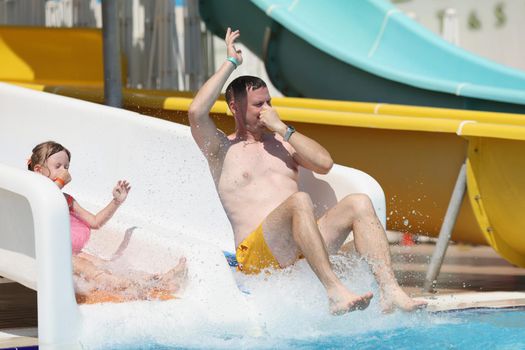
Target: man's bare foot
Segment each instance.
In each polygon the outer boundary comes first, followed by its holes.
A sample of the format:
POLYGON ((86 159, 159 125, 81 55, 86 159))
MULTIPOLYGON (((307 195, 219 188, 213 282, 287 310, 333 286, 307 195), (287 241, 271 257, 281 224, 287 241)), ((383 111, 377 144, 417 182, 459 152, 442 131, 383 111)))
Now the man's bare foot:
POLYGON ((395 291, 386 293, 384 291, 381 296, 381 305, 383 313, 390 313, 397 309, 408 312, 420 309, 426 308, 428 302, 421 300, 416 300, 410 297, 400 288, 395 291))
POLYGON ((340 315, 357 310, 363 310, 367 308, 373 296, 371 292, 366 293, 362 295, 359 295, 352 293, 343 287, 340 287, 335 289, 328 292, 329 299, 330 311, 333 315, 340 315))

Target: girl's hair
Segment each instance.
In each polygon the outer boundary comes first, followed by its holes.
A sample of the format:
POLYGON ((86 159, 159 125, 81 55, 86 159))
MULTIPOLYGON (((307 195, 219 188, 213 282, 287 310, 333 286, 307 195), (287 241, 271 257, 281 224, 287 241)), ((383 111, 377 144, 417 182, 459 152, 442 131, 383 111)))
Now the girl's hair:
POLYGON ((28 161, 28 170, 33 171, 36 164, 44 165, 48 158, 53 155, 61 151, 65 151, 70 161, 71 161, 71 155, 69 150, 68 150, 60 144, 56 142, 52 141, 48 141, 41 143, 34 147, 32 151, 32 155, 28 161))

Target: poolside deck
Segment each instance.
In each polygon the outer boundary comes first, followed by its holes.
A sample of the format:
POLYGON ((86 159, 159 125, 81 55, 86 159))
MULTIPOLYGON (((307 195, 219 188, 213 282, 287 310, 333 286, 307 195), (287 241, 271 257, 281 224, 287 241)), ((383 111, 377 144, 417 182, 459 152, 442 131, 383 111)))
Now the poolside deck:
POLYGON ((434 244, 419 244, 411 246, 392 245, 391 250, 395 273, 398 280, 403 287, 411 296, 429 298, 429 310, 434 311, 480 307, 502 307, 525 306, 525 269, 516 267, 500 257, 491 247, 456 244, 450 245, 438 277, 435 290, 431 293, 422 291, 427 268, 434 248, 434 244))
MULTIPOLYGON (((406 291, 413 296, 431 298, 440 302, 431 303, 432 310, 437 310, 450 308, 477 307, 525 306, 525 293, 483 293, 487 292, 525 292, 525 269, 515 267, 499 257, 492 248, 485 246, 474 246, 458 244, 450 244, 438 279, 435 293, 428 293, 422 292, 422 288, 428 263, 434 247, 433 243, 424 243, 410 246, 391 245, 392 256, 396 276, 406 291)), ((0 349, 9 347, 37 345, 37 302, 36 292, 20 285, 0 278, 0 349)))
POLYGON ((0 349, 5 348, 27 346, 37 345, 37 296, 36 292, 17 283, 12 282, 0 277, 0 349))
MULTIPOLYGON (((498 255, 490 246, 477 246, 458 244, 451 244, 447 251, 446 256, 437 281, 435 294, 475 292, 510 291, 525 291, 525 269, 513 266, 498 255)), ((392 259, 398 280, 408 292, 418 296, 430 295, 421 291, 429 261, 434 248, 434 244, 418 244, 413 246, 391 245, 392 259)))

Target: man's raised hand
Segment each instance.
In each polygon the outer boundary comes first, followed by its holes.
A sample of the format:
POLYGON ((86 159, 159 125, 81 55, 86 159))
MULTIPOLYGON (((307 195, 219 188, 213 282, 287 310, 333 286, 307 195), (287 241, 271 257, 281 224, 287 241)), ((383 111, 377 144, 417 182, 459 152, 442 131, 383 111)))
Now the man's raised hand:
POLYGON ((238 63, 238 65, 242 64, 243 61, 242 54, 241 50, 237 50, 234 43, 237 38, 240 37, 240 32, 239 30, 233 31, 228 26, 225 38, 225 40, 227 48, 227 53, 228 57, 233 57, 238 63))

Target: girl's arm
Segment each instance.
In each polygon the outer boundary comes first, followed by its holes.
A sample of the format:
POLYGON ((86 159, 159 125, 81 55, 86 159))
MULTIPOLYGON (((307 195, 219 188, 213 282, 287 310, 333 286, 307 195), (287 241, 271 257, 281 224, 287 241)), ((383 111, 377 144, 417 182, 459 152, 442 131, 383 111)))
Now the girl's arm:
POLYGON ((100 211, 95 215, 94 215, 85 209, 80 206, 76 200, 73 203, 73 209, 74 213, 78 215, 78 217, 84 221, 93 229, 98 229, 102 227, 114 214, 118 208, 126 199, 129 192, 131 188, 129 183, 123 179, 123 181, 119 180, 117 184, 113 190, 113 198, 107 206, 100 211))

